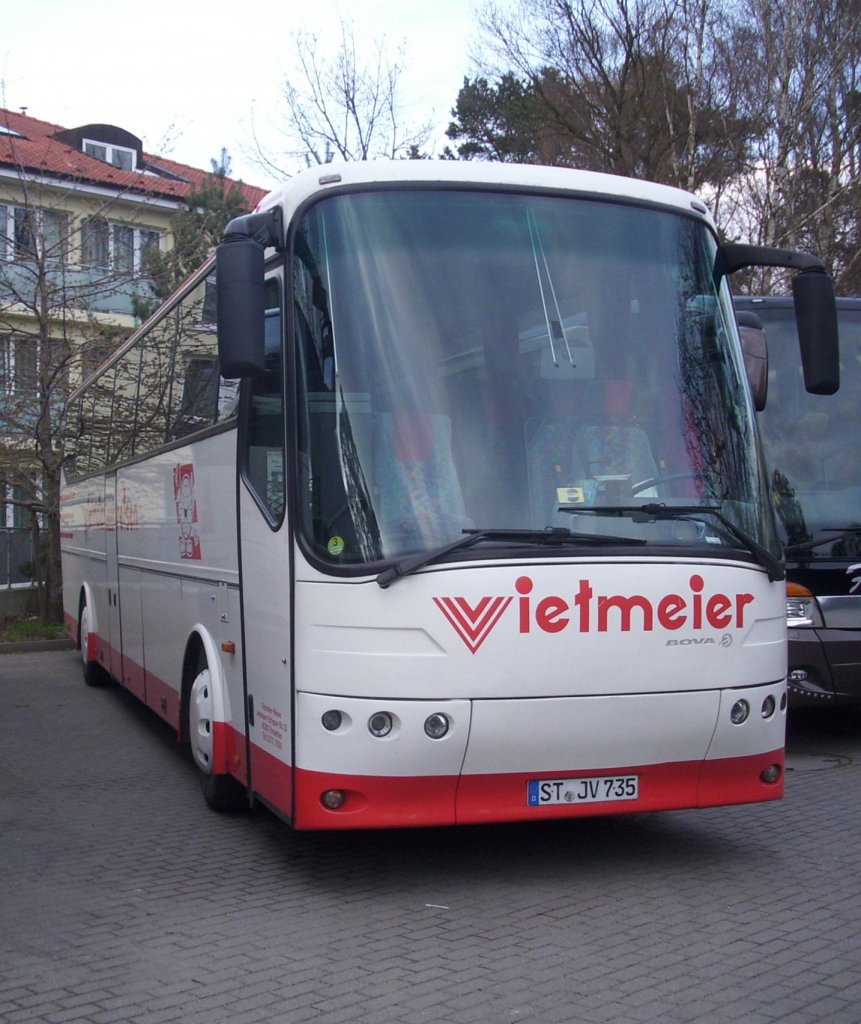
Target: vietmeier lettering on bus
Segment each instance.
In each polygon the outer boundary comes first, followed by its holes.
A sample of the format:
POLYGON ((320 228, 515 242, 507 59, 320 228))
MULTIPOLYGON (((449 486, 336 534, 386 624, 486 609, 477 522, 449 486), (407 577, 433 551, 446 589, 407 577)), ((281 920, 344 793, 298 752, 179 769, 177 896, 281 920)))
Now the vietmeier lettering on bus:
MULTIPOLYGON (((649 633, 656 628, 672 631, 686 628, 696 631, 706 629, 723 630, 744 628, 746 611, 756 598, 750 593, 705 593, 705 579, 695 572, 688 580, 689 594, 669 593, 654 601, 642 595, 596 594, 590 579, 580 579, 577 589, 570 600, 558 595, 533 596, 534 580, 523 574, 516 581, 519 633, 528 634, 535 628, 546 633, 559 633, 569 628, 581 633, 608 632, 615 624, 623 633, 638 630, 649 633)), ((474 605, 462 597, 437 597, 434 602, 472 653, 477 651, 514 600, 513 596, 485 596, 474 605)))

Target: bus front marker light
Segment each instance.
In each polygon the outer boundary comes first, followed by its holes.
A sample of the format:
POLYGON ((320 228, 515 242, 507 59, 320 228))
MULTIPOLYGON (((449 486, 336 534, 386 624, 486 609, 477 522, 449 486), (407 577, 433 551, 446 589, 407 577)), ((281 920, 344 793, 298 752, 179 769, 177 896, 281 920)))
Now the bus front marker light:
POLYGON ((750 706, 748 701, 744 699, 739 699, 733 705, 730 712, 730 716, 731 722, 735 725, 742 725, 747 719, 750 712, 750 706))
POLYGON ((321 796, 321 801, 326 808, 332 810, 336 810, 341 808, 345 801, 345 793, 341 790, 334 789, 324 791, 321 796))
POLYGON ((334 732, 338 730, 342 724, 343 718, 342 714, 339 710, 332 709, 323 713, 321 720, 324 729, 330 732, 334 732))
POLYGON ((382 738, 386 736, 391 732, 393 725, 392 716, 387 712, 380 712, 371 716, 368 722, 368 727, 371 734, 377 738, 382 738))
POLYGON ((440 713, 433 713, 425 720, 424 727, 424 731, 428 737, 435 740, 441 739, 448 733, 450 725, 448 717, 444 714, 440 713))
POLYGON ((808 673, 806 669, 801 668, 797 669, 793 669, 789 674, 789 681, 795 683, 803 683, 807 681, 808 677, 808 673))
POLYGON ((767 784, 774 784, 781 778, 781 766, 778 764, 771 764, 762 771, 760 775, 761 781, 767 784))
POLYGON ((761 710, 762 718, 764 719, 768 719, 772 717, 776 708, 776 703, 775 699, 772 695, 768 695, 763 701, 761 710))

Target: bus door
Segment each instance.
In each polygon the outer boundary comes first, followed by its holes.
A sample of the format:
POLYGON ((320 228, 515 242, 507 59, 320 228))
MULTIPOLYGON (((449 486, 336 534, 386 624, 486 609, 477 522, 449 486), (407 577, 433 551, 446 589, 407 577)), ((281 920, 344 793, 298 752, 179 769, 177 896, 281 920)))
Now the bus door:
POLYGON ((122 668, 122 644, 119 589, 116 517, 116 473, 108 473, 105 478, 105 530, 107 621, 110 665, 107 666, 113 678, 124 683, 122 668))
POLYGON ((256 794, 289 818, 292 807, 292 663, 290 531, 286 516, 284 388, 279 283, 273 279, 267 283, 266 372, 249 380, 243 408, 244 424, 240 435, 239 536, 246 693, 246 717, 251 785, 256 794))

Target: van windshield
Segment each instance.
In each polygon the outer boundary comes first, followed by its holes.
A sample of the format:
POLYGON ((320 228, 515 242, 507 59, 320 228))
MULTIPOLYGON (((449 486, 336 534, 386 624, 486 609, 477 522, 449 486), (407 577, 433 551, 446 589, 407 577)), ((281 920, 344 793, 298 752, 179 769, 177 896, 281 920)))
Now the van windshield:
POLYGON ((804 552, 807 558, 857 558, 861 552, 861 453, 857 441, 861 423, 861 301, 838 299, 838 322, 840 341, 840 391, 834 396, 810 395, 805 389, 799 364, 796 325, 791 299, 780 300, 746 301, 743 308, 752 310, 762 322, 768 342, 769 374, 767 407, 758 416, 782 538, 789 555, 804 552))
POLYGON ((670 210, 576 197, 447 189, 367 191, 325 198, 306 212, 293 233, 293 337, 297 366, 299 528, 308 551, 325 563, 347 568, 429 550, 454 542, 468 530, 537 531, 556 528, 628 538, 675 548, 696 545, 717 556, 739 542, 711 516, 659 517, 650 521, 587 514, 644 503, 717 507, 738 529, 772 551, 776 546, 729 295, 713 283, 715 240, 703 222, 670 210))

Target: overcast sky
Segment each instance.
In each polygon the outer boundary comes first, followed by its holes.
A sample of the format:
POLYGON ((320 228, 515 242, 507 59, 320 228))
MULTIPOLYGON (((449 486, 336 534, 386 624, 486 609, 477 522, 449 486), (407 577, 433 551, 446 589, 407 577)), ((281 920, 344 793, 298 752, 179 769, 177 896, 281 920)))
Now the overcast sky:
POLYGON ((217 0, 148 0, 140 4, 94 0, 19 0, 6 6, 0 43, 0 105, 69 128, 88 123, 111 123, 126 129, 142 139, 145 149, 206 170, 225 146, 231 158, 233 176, 267 188, 277 183, 252 160, 252 123, 262 138, 275 138, 272 127, 277 121, 280 86, 292 68, 291 32, 301 28, 338 40, 339 18, 353 23, 357 40, 373 47, 381 37, 392 59, 403 42, 407 65, 402 81, 406 120, 417 123, 434 120, 442 137, 464 76, 470 73, 468 52, 475 33, 474 0, 308 0, 261 0, 247 4, 217 0))

